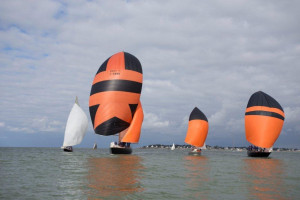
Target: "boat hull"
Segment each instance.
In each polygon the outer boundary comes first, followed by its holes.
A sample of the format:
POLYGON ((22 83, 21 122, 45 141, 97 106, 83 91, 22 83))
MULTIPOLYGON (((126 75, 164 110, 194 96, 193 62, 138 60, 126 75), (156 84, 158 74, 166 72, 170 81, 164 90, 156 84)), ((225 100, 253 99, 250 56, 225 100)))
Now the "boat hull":
POLYGON ((131 154, 132 152, 132 148, 130 147, 112 147, 110 148, 111 154, 131 154))
POLYGON ((190 151, 188 154, 189 155, 200 156, 201 155, 201 151, 199 152, 190 151))
POLYGON ((63 150, 63 151, 68 152, 73 152, 73 148, 70 146, 66 146, 68 147, 64 147, 63 150))
POLYGON ((253 151, 249 151, 248 149, 247 154, 249 157, 267 157, 272 153, 270 152, 265 152, 253 151))

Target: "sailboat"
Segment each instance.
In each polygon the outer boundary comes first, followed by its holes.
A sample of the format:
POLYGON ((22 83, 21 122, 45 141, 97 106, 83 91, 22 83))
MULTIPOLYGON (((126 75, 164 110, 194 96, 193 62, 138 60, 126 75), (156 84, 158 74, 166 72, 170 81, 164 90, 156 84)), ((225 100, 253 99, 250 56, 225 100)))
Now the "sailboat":
POLYGON ((97 143, 94 143, 93 149, 97 149, 97 143))
POLYGON ((67 121, 64 138, 63 146, 61 147, 64 151, 71 152, 73 151, 72 145, 73 146, 81 143, 86 133, 88 126, 88 119, 86 115, 79 105, 78 100, 76 96, 75 102, 72 108, 67 121))
POLYGON ((175 145, 174 142, 170 149, 173 150, 175 150, 175 145))
POLYGON ((192 151, 189 152, 189 155, 201 155, 201 149, 206 149, 205 142, 208 132, 209 126, 208 121, 206 117, 203 112, 201 112, 196 106, 191 113, 189 119, 188 128, 185 140, 185 143, 192 145, 193 147, 192 151))
POLYGON ((248 147, 247 154, 250 157, 267 157, 271 154, 273 146, 280 134, 281 130, 283 126, 285 115, 283 110, 280 104, 272 97, 262 91, 258 91, 253 94, 250 98, 245 112, 245 132, 247 141, 251 143, 252 145, 248 147))
POLYGON ((139 139, 144 115, 140 99, 142 87, 143 77, 142 67, 140 61, 134 56, 126 52, 119 52, 110 57, 101 65, 94 78, 90 94, 89 107, 91 119, 95 133, 104 136, 119 135, 119 141, 110 143, 110 150, 112 154, 131 154, 132 150, 130 146, 131 143, 138 143, 139 139))

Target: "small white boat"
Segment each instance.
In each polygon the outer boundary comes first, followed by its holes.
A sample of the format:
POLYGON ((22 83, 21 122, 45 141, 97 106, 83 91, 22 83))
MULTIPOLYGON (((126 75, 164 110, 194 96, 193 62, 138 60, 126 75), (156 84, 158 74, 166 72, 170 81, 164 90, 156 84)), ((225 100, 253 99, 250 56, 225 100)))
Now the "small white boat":
POLYGON ((97 143, 94 143, 93 149, 97 149, 97 143))
POLYGON ((173 146, 172 144, 171 150, 174 150, 175 148, 175 144, 173 142, 173 146))

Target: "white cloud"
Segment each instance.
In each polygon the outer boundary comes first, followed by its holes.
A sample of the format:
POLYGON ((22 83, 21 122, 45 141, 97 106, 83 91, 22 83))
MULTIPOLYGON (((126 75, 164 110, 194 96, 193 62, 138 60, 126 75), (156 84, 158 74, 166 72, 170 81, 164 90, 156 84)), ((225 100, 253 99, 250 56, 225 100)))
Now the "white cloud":
POLYGON ((169 121, 165 120, 163 120, 155 114, 153 113, 145 113, 143 125, 143 128, 148 129, 157 128, 155 129, 160 128, 164 128, 169 126, 169 121))
POLYGON ((143 67, 144 79, 142 94, 142 103, 145 114, 143 128, 148 131, 151 127, 161 129, 164 133, 181 134, 187 130, 182 124, 182 119, 189 114, 196 105, 209 118, 211 135, 220 135, 224 129, 231 134, 236 134, 243 129, 244 109, 252 93, 261 90, 269 94, 279 101, 286 111, 285 131, 289 130, 294 131, 299 130, 296 120, 300 99, 299 89, 300 59, 299 37, 300 33, 299 22, 300 15, 297 9, 300 3, 296 1, 285 2, 279 1, 266 2, 256 1, 176 1, 86 1, 82 0, 74 2, 47 1, 31 2, 2 1, 0 8, 0 72, 1 112, 0 121, 11 130, 34 132, 39 131, 60 132, 64 130, 64 126, 76 94, 84 111, 88 114, 88 102, 92 81, 99 66, 111 55, 120 51, 126 51, 133 54, 140 60, 143 67))
POLYGON ((19 128, 21 127, 14 127, 8 126, 7 129, 12 132, 16 132, 29 133, 33 133, 36 132, 31 129, 26 127, 19 128))
POLYGON ((285 134, 294 134, 300 136, 300 126, 299 122, 300 116, 300 107, 290 108, 292 107, 286 107, 284 108, 285 116, 284 127, 282 132, 285 134))
POLYGON ((32 119, 32 123, 28 125, 33 129, 37 131, 49 132, 62 131, 64 127, 64 124, 62 122, 55 120, 51 120, 47 118, 49 117, 44 116, 40 118, 38 118, 32 119))
POLYGON ((5 123, 4 122, 0 122, 0 127, 5 127, 5 123))
POLYGON ((285 107, 284 109, 285 115, 285 120, 292 123, 295 122, 299 122, 300 116, 300 107, 293 108, 289 107, 285 107))

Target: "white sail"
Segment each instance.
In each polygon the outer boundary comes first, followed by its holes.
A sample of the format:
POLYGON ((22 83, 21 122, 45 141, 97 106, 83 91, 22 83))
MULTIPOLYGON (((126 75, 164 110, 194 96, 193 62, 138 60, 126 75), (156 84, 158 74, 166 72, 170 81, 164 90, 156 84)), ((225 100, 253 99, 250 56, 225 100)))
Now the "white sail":
POLYGON ((171 150, 174 150, 175 148, 174 142, 171 148, 171 150))
POLYGON ((97 149, 97 145, 98 144, 94 143, 93 149, 97 149))
POLYGON ((88 119, 86 115, 82 109, 80 107, 77 102, 77 98, 76 96, 76 100, 70 113, 67 121, 67 125, 66 126, 64 139, 63 146, 73 146, 81 143, 86 132, 88 127, 88 119))
POLYGON ((265 152, 273 152, 273 146, 269 148, 267 148, 266 147, 265 152))
POLYGON ((201 148, 200 146, 200 149, 207 149, 206 146, 205 142, 204 144, 201 148))

